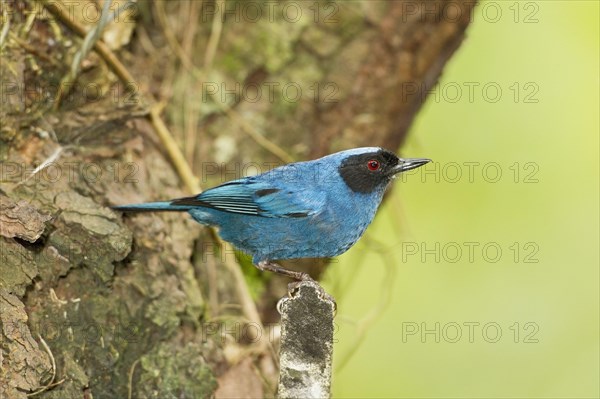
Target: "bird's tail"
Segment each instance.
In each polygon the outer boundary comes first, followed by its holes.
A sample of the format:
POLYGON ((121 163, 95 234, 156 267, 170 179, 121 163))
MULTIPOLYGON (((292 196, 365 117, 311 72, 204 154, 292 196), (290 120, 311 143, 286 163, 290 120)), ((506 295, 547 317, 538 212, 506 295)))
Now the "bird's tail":
POLYGON ((179 205, 173 205, 171 201, 165 201, 163 202, 152 202, 148 203, 134 204, 115 206, 111 207, 113 209, 118 211, 129 212, 138 212, 161 211, 187 211, 191 209, 191 206, 179 205))

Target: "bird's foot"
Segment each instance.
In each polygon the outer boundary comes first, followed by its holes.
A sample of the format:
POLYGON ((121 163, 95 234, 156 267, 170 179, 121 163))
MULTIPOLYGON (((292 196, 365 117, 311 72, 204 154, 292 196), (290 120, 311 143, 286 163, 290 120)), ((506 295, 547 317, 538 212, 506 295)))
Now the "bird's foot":
POLYGON ((261 261, 255 265, 259 270, 264 271, 269 271, 289 277, 299 281, 314 280, 306 273, 300 272, 287 269, 275 263, 268 261, 261 261))
POLYGON ((329 294, 307 273, 289 270, 284 268, 278 264, 267 261, 260 261, 255 266, 260 270, 265 271, 265 270, 280 274, 295 279, 296 281, 288 284, 288 296, 290 297, 294 296, 294 293, 303 282, 309 281, 313 281, 318 288, 319 292, 319 296, 322 300, 331 301, 334 306, 334 314, 337 309, 337 304, 334 298, 329 294))

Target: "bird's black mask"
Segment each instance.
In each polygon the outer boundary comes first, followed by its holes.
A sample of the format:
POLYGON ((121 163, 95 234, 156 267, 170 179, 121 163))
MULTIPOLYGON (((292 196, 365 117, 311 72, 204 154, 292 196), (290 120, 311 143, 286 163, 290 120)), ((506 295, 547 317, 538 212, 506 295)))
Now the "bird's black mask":
POLYGON ((352 191, 360 193, 370 193, 386 186, 390 181, 394 175, 400 171, 398 167, 400 160, 394 153, 383 149, 369 153, 358 154, 347 158, 341 164, 339 168, 339 172, 344 181, 352 191))

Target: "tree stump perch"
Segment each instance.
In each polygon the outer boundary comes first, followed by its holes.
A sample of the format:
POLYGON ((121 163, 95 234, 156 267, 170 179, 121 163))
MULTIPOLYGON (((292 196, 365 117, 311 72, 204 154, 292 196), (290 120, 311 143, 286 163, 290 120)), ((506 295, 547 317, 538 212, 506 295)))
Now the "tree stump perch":
POLYGON ((278 388, 278 398, 329 398, 330 394, 332 367, 333 341, 335 305, 330 299, 323 295, 323 289, 314 281, 301 281, 291 296, 282 299, 278 307, 281 314, 280 372, 278 388))

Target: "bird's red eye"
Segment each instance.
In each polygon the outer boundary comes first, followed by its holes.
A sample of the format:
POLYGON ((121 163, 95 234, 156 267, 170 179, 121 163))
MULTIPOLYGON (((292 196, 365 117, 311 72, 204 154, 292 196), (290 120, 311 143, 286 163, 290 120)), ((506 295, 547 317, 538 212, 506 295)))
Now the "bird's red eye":
POLYGON ((376 160, 369 160, 367 164, 368 169, 371 171, 375 171, 379 169, 380 167, 380 163, 376 160))

